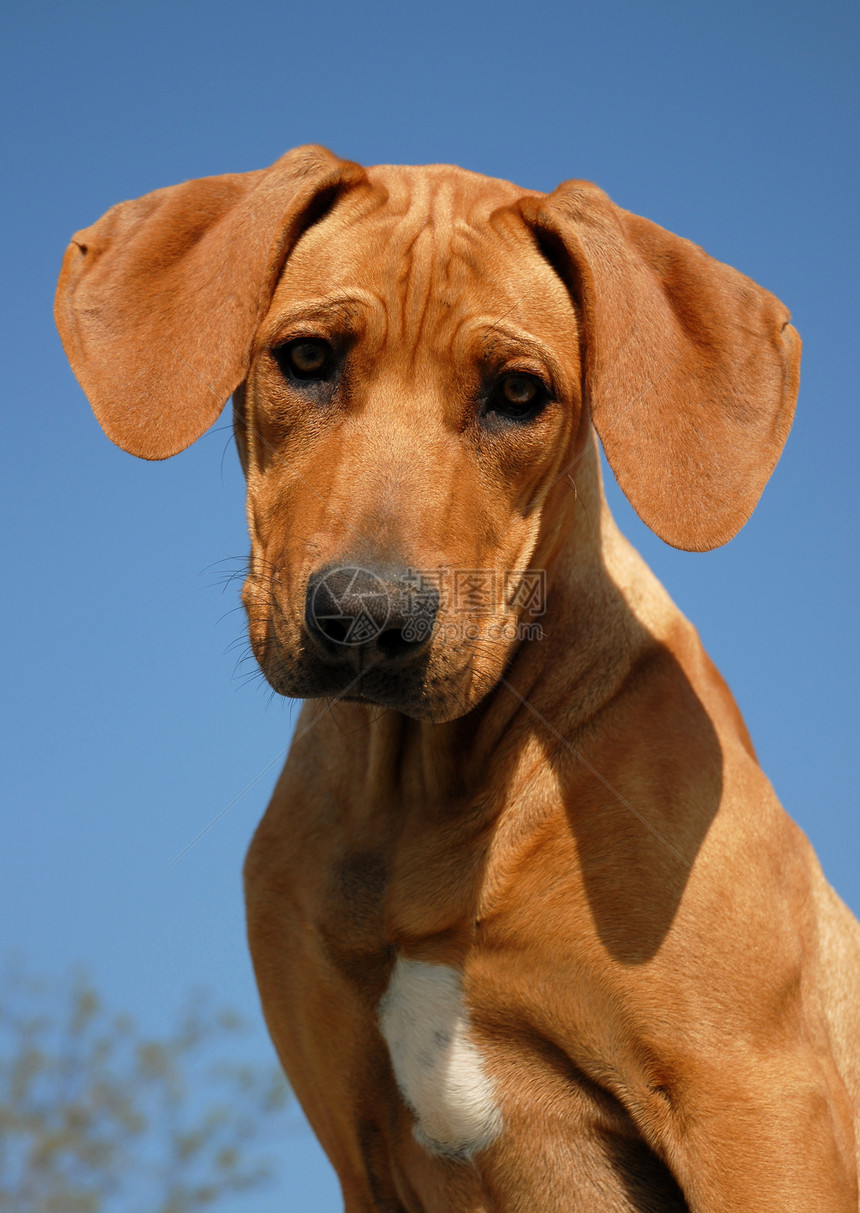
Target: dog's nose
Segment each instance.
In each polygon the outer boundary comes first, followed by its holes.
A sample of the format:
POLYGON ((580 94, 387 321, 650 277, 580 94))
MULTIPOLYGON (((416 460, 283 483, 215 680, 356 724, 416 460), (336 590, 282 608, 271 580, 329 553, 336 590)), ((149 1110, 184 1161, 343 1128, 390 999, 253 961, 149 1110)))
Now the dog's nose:
POLYGON ((439 607, 439 594, 437 588, 425 585, 419 575, 409 570, 400 571, 382 570, 342 564, 321 570, 309 577, 306 596, 305 622, 308 633, 326 654, 362 667, 411 659, 424 649, 430 638, 439 607))

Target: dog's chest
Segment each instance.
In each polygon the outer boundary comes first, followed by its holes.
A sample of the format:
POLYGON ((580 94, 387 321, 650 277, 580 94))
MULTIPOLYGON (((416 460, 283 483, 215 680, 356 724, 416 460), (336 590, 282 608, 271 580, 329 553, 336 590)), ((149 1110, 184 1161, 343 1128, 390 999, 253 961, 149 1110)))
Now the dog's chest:
POLYGON ((397 959, 378 1011, 378 1025, 388 1048, 392 1069, 402 1097, 414 1116, 414 1136, 433 1154, 466 1159, 493 1142, 502 1130, 502 1115, 497 1093, 470 1021, 459 972, 454 967, 401 957, 397 959))
POLYGON ((393 949, 443 937, 462 939, 472 931, 480 885, 483 847, 481 843, 452 843, 443 836, 426 842, 420 839, 409 840, 405 845, 392 845, 378 838, 372 846, 364 840, 327 858, 327 875, 317 907, 317 920, 323 924, 327 937, 339 939, 340 949, 364 956, 375 952, 390 957, 393 949))

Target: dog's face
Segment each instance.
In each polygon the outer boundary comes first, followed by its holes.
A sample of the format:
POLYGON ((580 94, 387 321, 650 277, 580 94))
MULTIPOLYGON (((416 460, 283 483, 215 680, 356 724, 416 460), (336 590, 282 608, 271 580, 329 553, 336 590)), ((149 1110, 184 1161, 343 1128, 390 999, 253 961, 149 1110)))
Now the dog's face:
POLYGON ((236 391, 237 435, 247 477, 252 559, 244 594, 254 651, 271 685, 284 694, 356 698, 432 721, 469 712, 496 683, 535 608, 534 575, 551 568, 562 543, 574 562, 571 495, 565 476, 594 425, 620 485, 646 524, 675 546, 702 551, 727 541, 748 518, 788 435, 798 384, 800 344, 780 301, 685 240, 619 208, 588 182, 571 181, 546 196, 450 167, 363 169, 316 146, 292 150, 266 170, 186 182, 116 206, 68 246, 54 311, 68 356, 107 434, 125 449, 144 458, 165 458, 187 447, 216 419, 229 395, 236 391))
POLYGON ((581 409, 578 326, 571 298, 515 206, 520 190, 448 169, 374 171, 368 188, 350 193, 302 237, 289 257, 256 341, 238 436, 247 472, 252 559, 244 593, 254 653, 274 689, 295 696, 337 695, 392 707, 415 717, 441 721, 467 712, 496 684, 543 587, 532 567, 549 489, 558 478, 579 428, 581 409))

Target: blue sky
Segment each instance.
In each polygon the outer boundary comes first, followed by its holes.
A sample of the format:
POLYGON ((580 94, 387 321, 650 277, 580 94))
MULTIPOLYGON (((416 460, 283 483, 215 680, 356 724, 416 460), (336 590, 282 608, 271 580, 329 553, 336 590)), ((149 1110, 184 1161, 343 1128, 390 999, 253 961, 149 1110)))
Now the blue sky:
MULTIPOLYGON (((296 712, 236 665, 244 630, 236 582, 222 591, 218 574, 239 569, 246 547, 241 476, 224 419, 186 453, 161 465, 145 464, 115 449, 101 433, 64 359, 50 316, 56 274, 69 236, 118 201, 191 177, 263 167, 292 145, 318 141, 359 162, 448 162, 545 190, 569 176, 595 180, 620 204, 696 241, 772 290, 789 305, 805 344, 799 409, 785 452, 752 520, 728 547, 707 555, 683 554, 659 543, 611 488, 616 516, 698 629, 740 702, 764 766, 787 809, 808 833, 833 884, 860 911, 857 712, 858 190, 858 7, 847 3, 491 3, 190 3, 30 3, 4 6, 0 80, 4 116, 4 443, 2 479, 6 589, 1 601, 4 655, 0 943, 48 974, 84 961, 107 997, 157 1031, 194 985, 204 985, 255 1021, 250 1055, 269 1056, 244 944, 239 872, 245 847, 276 777, 296 712), (169 868, 170 863, 229 804, 230 809, 169 868)), ((224 1213, 328 1213, 341 1207, 336 1183, 309 1133, 293 1125, 276 1189, 223 1204, 224 1213)))

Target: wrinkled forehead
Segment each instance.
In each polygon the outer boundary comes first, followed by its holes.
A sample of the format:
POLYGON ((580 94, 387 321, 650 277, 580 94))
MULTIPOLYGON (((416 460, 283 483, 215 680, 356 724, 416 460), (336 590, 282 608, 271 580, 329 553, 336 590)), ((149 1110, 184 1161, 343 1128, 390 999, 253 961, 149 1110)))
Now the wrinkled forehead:
POLYGON ((368 181, 340 197, 329 213, 302 236, 286 263, 267 321, 276 324, 288 315, 339 306, 348 312, 350 301, 357 301, 381 316, 389 336, 407 341, 430 340, 435 332, 464 326, 484 328, 498 324, 568 346, 576 331, 573 309, 565 286, 545 257, 516 203, 528 193, 509 183, 447 166, 411 167, 384 166, 368 170, 368 181))

